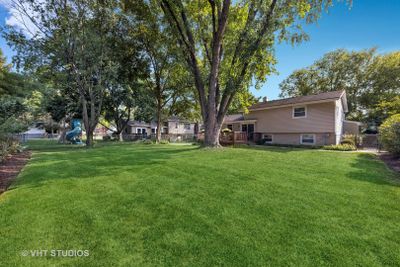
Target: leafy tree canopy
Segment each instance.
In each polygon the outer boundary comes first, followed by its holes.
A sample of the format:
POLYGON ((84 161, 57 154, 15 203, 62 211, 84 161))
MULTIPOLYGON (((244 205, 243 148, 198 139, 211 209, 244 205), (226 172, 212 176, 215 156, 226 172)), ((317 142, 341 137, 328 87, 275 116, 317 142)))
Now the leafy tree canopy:
POLYGON ((310 66, 295 71, 280 84, 281 93, 280 97, 289 97, 313 94, 330 91, 342 90, 346 89, 349 107, 349 118, 359 120, 375 122, 379 124, 384 118, 382 113, 376 112, 376 108, 382 103, 381 107, 388 106, 385 103, 400 95, 400 52, 395 52, 382 55, 378 54, 375 48, 371 49, 358 51, 348 51, 343 49, 339 49, 326 54, 320 59, 310 66))

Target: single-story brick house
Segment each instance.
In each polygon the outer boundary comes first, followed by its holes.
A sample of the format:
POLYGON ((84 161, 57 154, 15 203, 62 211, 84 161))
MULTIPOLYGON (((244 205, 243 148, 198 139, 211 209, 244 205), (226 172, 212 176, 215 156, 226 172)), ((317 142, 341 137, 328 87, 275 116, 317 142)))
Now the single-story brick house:
POLYGON ((245 114, 239 114, 227 115, 224 120, 222 128, 228 128, 235 132, 246 132, 249 140, 265 139, 267 143, 275 144, 310 145, 320 145, 339 144, 344 133, 358 134, 360 123, 345 120, 345 115, 348 111, 346 92, 343 90, 310 95, 269 101, 266 98, 261 102, 249 107, 249 113, 245 114))

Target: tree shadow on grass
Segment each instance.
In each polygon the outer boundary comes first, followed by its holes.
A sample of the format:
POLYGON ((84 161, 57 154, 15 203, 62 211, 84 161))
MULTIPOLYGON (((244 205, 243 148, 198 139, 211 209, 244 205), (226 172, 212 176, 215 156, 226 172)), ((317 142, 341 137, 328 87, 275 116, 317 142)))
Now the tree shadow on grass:
POLYGON ((30 150, 38 152, 51 152, 58 151, 56 152, 83 150, 89 150, 94 149, 111 146, 121 146, 132 145, 132 142, 121 142, 99 141, 95 141, 93 148, 87 148, 84 143, 80 145, 72 144, 62 144, 55 140, 28 140, 24 145, 30 150))
POLYGON ((354 163, 350 165, 358 171, 349 172, 347 175, 348 178, 353 179, 364 182, 374 183, 380 185, 389 185, 393 186, 400 187, 400 175, 386 167, 386 166, 376 155, 364 153, 359 153, 356 158, 354 163))
POLYGON ((10 189, 14 189, 22 186, 35 187, 41 186, 45 183, 62 179, 92 179, 98 176, 110 176, 111 178, 123 172, 130 172, 135 173, 145 168, 151 168, 151 166, 159 165, 180 154, 187 153, 200 148, 196 146, 181 148, 183 147, 177 147, 153 145, 144 145, 126 144, 124 145, 118 145, 109 149, 105 146, 92 149, 78 148, 73 149, 62 146, 57 148, 53 146, 36 150, 38 153, 27 167, 25 171, 21 173, 16 182, 10 189))
POLYGON ((286 153, 302 151, 315 151, 315 149, 311 148, 303 148, 297 147, 283 146, 285 145, 280 146, 276 145, 272 146, 264 145, 256 145, 238 144, 240 145, 230 146, 231 148, 235 148, 253 150, 264 151, 282 153, 286 153))

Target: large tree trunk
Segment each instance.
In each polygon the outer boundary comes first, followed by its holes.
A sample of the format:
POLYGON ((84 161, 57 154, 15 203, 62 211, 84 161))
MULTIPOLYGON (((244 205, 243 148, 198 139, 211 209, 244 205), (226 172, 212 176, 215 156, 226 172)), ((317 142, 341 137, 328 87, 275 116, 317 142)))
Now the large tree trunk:
POLYGON ((160 143, 161 139, 161 138, 162 122, 160 116, 157 120, 156 138, 156 143, 160 143))
POLYGON ((157 121, 156 138, 156 143, 160 143, 161 139, 162 121, 161 114, 162 112, 161 101, 160 98, 157 102, 157 121))
POLYGON ((205 131, 204 146, 209 147, 217 148, 221 146, 219 142, 220 131, 222 125, 217 122, 216 120, 216 116, 213 116, 206 119, 205 124, 205 131))
POLYGON ((89 148, 93 147, 94 141, 93 134, 93 130, 89 130, 91 131, 86 131, 86 146, 89 148))
POLYGON ((66 137, 66 133, 68 130, 66 126, 66 124, 65 119, 63 119, 63 123, 61 127, 60 128, 60 136, 58 142, 59 143, 60 143, 64 144, 65 142, 66 137))
POLYGON ((87 106, 87 102, 85 98, 83 97, 81 97, 82 105, 82 118, 84 123, 86 134, 86 147, 89 148, 93 147, 93 134, 95 127, 96 126, 92 127, 93 123, 93 117, 92 119, 93 113, 92 111, 90 112, 92 116, 90 118, 89 116, 87 106))

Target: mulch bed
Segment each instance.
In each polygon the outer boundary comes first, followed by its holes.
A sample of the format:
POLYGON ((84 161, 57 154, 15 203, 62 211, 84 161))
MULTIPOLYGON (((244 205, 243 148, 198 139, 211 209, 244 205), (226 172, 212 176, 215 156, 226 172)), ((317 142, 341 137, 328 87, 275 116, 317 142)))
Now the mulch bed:
POLYGON ((27 163, 31 156, 31 152, 29 151, 25 151, 11 155, 9 155, 6 159, 1 162, 0 163, 0 194, 1 194, 7 190, 7 189, 18 175, 19 173, 27 163))
POLYGON ((384 161, 387 166, 393 170, 399 173, 400 173, 400 159, 399 157, 395 157, 392 155, 388 153, 384 153, 379 156, 382 161, 384 161))

